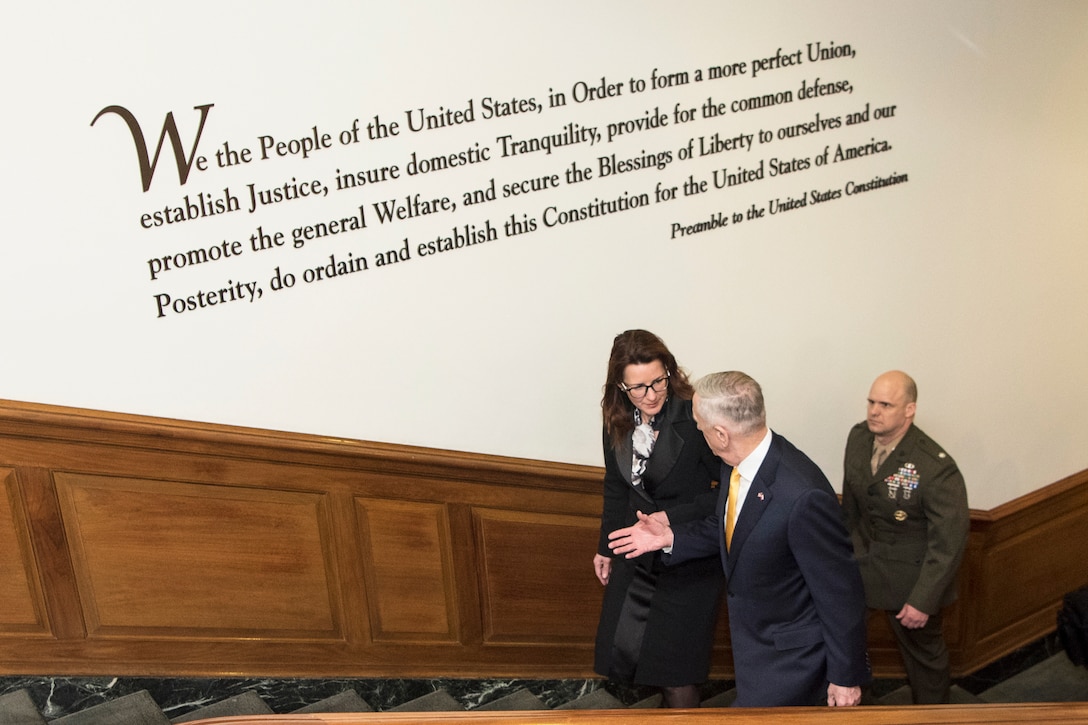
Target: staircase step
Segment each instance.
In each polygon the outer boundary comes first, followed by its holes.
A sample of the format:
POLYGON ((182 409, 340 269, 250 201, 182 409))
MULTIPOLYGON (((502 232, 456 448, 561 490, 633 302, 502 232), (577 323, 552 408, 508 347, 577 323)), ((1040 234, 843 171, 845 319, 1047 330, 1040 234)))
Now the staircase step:
POLYGON ((373 708, 353 689, 349 689, 292 712, 301 714, 308 713, 339 713, 362 712, 372 712, 373 708))
POLYGON ((438 690, 392 708, 388 711, 427 712, 438 712, 463 711, 464 707, 445 690, 438 690))
POLYGON ((590 693, 579 698, 559 706, 556 710, 622 709, 625 707, 622 702, 603 689, 596 689, 590 693))
POLYGON ((629 709, 654 709, 662 707, 663 697, 660 693, 656 693, 631 705, 629 709))
POLYGON ((735 687, 708 698, 701 703, 700 707, 705 708, 721 708, 730 707, 736 699, 737 694, 735 687))
POLYGON ((146 690, 143 690, 52 720, 50 725, 169 725, 169 721, 158 705, 146 690))
MULTIPOLYGON (((911 693, 909 685, 905 685, 878 699, 880 705, 909 705, 913 704, 911 693)), ((950 692, 950 704, 977 704, 983 702, 980 698, 957 685, 952 685, 950 692)))
POLYGON ((1059 653, 1003 681, 978 695, 981 701, 993 703, 1012 702, 1057 702, 1088 701, 1088 669, 1074 665, 1065 653, 1059 653))
POLYGON ((908 705, 912 704, 911 691, 909 685, 903 685, 897 689, 883 696, 879 700, 879 704, 884 705, 908 705))
POLYGON ((170 720, 169 723, 183 723, 201 719, 232 716, 273 714, 272 709, 254 692, 250 690, 229 698, 195 710, 170 720))
POLYGON ((513 693, 484 704, 474 709, 484 711, 514 711, 545 710, 549 709, 541 699, 525 688, 521 688, 513 693))
POLYGON ((0 696, 0 725, 46 725, 46 721, 39 712, 26 689, 21 689, 0 696))
POLYGON ((957 685, 952 685, 950 692, 950 704, 978 704, 984 702, 979 697, 957 685))

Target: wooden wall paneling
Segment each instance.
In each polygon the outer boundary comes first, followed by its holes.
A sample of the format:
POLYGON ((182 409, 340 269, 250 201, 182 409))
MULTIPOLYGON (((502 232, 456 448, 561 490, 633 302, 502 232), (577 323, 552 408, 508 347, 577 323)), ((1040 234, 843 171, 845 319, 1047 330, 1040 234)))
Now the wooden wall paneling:
POLYGON ((81 640, 87 635, 72 562, 70 556, 52 474, 44 467, 28 466, 17 468, 17 476, 28 519, 30 538, 46 611, 49 633, 57 640, 81 640))
POLYGON ((1085 528, 1088 524, 1088 471, 1083 471, 986 512, 973 512, 970 581, 962 605, 966 611, 962 619, 966 634, 954 673, 967 674, 1053 631, 1056 623, 1055 615, 1065 592, 1088 583, 1088 563, 1082 555, 1085 528))
POLYGON ((945 614, 945 637, 949 647, 952 673, 954 677, 963 676, 975 671, 986 662, 979 662, 976 644, 979 637, 979 620, 977 613, 982 594, 981 576, 989 533, 993 522, 987 512, 972 510, 967 548, 959 575, 959 589, 958 600, 945 614))
POLYGON ((369 606, 369 619, 374 642, 412 642, 453 643, 459 641, 460 625, 449 521, 445 506, 437 503, 356 498, 356 505, 361 536, 360 548, 364 561, 364 576, 369 606))
POLYGON ((468 504, 450 504, 447 509, 451 531, 451 549, 454 580, 457 584, 458 600, 458 608, 460 615, 461 644, 467 647, 479 648, 483 641, 483 626, 482 585, 478 573, 480 569, 480 558, 477 550, 474 526, 473 507, 468 504))
POLYGON ((359 660, 365 647, 373 640, 368 613, 370 607, 366 589, 364 564, 361 547, 362 538, 358 513, 356 509, 356 497, 348 487, 331 484, 329 498, 333 534, 330 538, 330 544, 325 547, 325 555, 338 573, 342 630, 346 647, 344 654, 353 662, 359 660))
POLYGON ((335 570, 329 568, 323 552, 330 535, 324 494, 70 473, 57 473, 55 477, 89 638, 174 636, 242 640, 253 638, 329 640, 342 639, 335 570))
POLYGON ((1052 484, 1045 486, 995 508, 987 513, 995 525, 989 529, 988 546, 1033 530, 1059 516, 1076 511, 1088 512, 1088 470, 1084 470, 1052 484))
POLYGON ((1088 566, 1083 549, 1085 517, 1084 511, 1070 511, 1038 526, 991 545, 986 551, 979 574, 980 587, 974 614, 980 640, 999 636, 1004 642, 1022 639, 1009 629, 1018 629, 1030 634, 1023 638, 1028 641, 1054 628, 1057 608, 1063 594, 1088 582, 1088 566), (1080 541, 1081 546, 1069 544, 1080 541))
POLYGON ((536 512, 503 510, 479 507, 473 510, 479 556, 479 578, 482 597, 484 642, 488 644, 511 643, 570 643, 592 648, 604 590, 593 573, 592 558, 597 546, 600 518, 536 512))
POLYGON ((968 538, 967 547, 958 577, 958 600, 944 611, 944 636, 949 648, 952 673, 954 677, 964 676, 979 668, 973 660, 973 649, 971 645, 975 640, 978 629, 975 611, 980 585, 979 579, 988 525, 985 512, 972 511, 972 520, 968 538))
POLYGON ((44 599, 41 592, 39 571, 33 553, 23 496, 13 468, 0 469, 0 636, 10 633, 47 635, 44 599))
MULTIPOLYGON (((0 671, 27 674, 329 676, 452 676, 591 677, 592 647, 602 590, 590 570, 599 520, 601 471, 596 468, 0 401, 0 671)), ((1064 592, 1088 582, 1088 567, 1080 554, 1088 517, 1088 470, 987 512, 975 511, 960 583, 961 600, 944 614, 955 676, 965 675, 1054 630, 1054 613, 1064 592)), ((901 662, 882 615, 874 615, 869 630, 874 669, 879 676, 900 676, 901 662)), ((715 644, 712 676, 732 677, 727 614, 723 611, 715 644)))
POLYGON ((714 678, 729 679, 734 679, 734 672, 731 648, 731 637, 729 629, 727 602, 727 594, 723 586, 723 592, 721 597, 717 624, 714 636, 714 642, 712 650, 710 676, 714 678))
MULTIPOLYGON (((260 471, 274 472, 287 462, 308 479, 324 473, 346 473, 359 488, 379 498, 393 485, 401 484, 407 477, 420 476, 413 483, 432 490, 420 492, 419 497, 433 499, 435 489, 455 496, 458 489, 449 489, 448 483, 458 481, 496 485, 495 492, 510 498, 517 495, 513 484, 580 493, 600 483, 601 471, 591 466, 546 462, 309 435, 0 400, 0 439, 14 460, 49 462, 49 467, 86 469, 88 460, 95 460, 94 472, 125 474, 136 459, 148 470, 163 470, 162 464, 186 463, 200 466, 202 477, 221 476, 236 482, 239 469, 250 474, 260 471), (113 453, 109 458, 94 457, 104 451, 113 453)), ((412 498, 417 492, 410 488, 397 493, 399 497, 412 498)))
POLYGON ((1064 485, 1055 487, 1044 503, 1025 509, 1020 514, 1007 516, 1008 525, 994 526, 995 533, 987 548, 985 560, 986 567, 979 577, 984 589, 981 599, 991 605, 986 609, 993 616, 992 627, 997 628, 1018 616, 1025 617, 1044 610, 1053 611, 1064 594, 1088 583, 1088 559, 1084 554, 1084 546, 1087 541, 1085 523, 1088 519, 1088 476, 1082 476, 1084 485, 1069 491, 1064 485), (1008 585, 1011 581, 1015 586, 1010 593, 1008 585), (1034 604, 1024 598, 1037 599, 1034 604), (1006 606, 993 606, 1006 602, 1006 606))
POLYGON ((945 637, 953 651, 961 649, 973 639, 978 629, 973 609, 981 594, 982 584, 980 578, 990 529, 992 522, 986 512, 972 510, 966 551, 958 578, 958 599, 953 608, 954 624, 948 621, 951 617, 946 616, 945 637))

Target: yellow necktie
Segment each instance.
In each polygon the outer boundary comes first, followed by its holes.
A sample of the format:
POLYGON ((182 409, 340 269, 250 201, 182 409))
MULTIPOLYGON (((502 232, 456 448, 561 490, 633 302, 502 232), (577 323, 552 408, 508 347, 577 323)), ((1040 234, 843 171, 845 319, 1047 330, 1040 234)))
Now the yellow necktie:
POLYGON ((738 494, 740 486, 740 476, 738 468, 734 467, 730 477, 729 486, 727 510, 726 531, 726 538, 727 552, 730 548, 735 524, 738 494))

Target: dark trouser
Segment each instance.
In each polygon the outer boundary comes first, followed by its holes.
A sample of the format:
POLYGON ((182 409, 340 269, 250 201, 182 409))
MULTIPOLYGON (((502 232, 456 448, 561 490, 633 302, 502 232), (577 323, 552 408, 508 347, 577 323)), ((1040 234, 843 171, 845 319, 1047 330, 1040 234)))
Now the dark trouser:
POLYGON ((949 702, 951 684, 949 654, 943 638, 941 613, 931 615, 923 629, 905 629, 895 617, 896 612, 888 611, 888 620, 901 652, 912 692, 914 704, 944 704, 949 702))

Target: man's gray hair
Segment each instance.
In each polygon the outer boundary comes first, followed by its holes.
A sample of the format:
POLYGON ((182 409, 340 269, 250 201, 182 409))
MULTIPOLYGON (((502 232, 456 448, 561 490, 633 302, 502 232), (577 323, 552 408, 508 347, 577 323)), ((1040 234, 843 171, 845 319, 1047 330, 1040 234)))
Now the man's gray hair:
POLYGON ((760 384, 743 372, 731 371, 710 374, 698 380, 694 385, 695 392, 699 399, 698 403, 700 415, 712 423, 723 423, 733 432, 739 435, 747 435, 766 426, 766 414, 764 400, 760 384))

